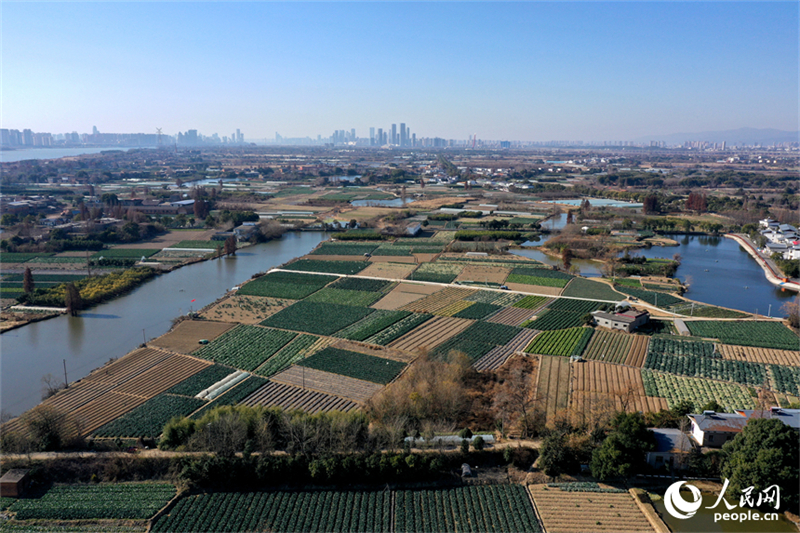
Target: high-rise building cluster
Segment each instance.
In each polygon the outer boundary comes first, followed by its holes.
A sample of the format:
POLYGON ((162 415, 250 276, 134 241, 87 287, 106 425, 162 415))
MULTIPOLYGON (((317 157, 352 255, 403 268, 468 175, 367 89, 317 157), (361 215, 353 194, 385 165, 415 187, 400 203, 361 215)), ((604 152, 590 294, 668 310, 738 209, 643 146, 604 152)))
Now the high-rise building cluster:
POLYGON ((0 146, 10 148, 94 145, 107 146, 134 146, 149 147, 177 145, 188 146, 215 145, 233 145, 244 144, 244 134, 238 129, 228 137, 220 137, 216 132, 210 136, 203 135, 194 129, 179 133, 175 136, 159 133, 101 133, 95 125, 90 133, 80 134, 74 131, 70 133, 56 134, 44 132, 34 132, 29 129, 0 129, 0 146))

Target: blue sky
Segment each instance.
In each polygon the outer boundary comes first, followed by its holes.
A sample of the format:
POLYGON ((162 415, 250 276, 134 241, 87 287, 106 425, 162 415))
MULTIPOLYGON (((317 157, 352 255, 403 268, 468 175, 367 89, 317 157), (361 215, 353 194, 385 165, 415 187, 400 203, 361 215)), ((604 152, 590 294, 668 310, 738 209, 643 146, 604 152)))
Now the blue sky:
POLYGON ((650 135, 750 127, 794 130, 798 128, 798 2, 726 2, 336 3, 188 2, 166 3, 33 3, 2 2, 2 127, 59 133, 68 131, 153 132, 157 126, 172 134, 192 128, 204 133, 226 135, 240 127, 247 138, 328 135, 335 129, 356 129, 359 136, 368 136, 368 128, 404 122, 419 136, 462 138, 474 133, 485 139, 558 140, 625 140, 650 135))

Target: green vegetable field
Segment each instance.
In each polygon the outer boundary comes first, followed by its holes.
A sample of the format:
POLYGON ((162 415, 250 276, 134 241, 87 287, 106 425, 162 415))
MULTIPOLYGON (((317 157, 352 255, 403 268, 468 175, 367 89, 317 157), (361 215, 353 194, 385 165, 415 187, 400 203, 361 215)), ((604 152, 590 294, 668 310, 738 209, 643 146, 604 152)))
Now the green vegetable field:
POLYGON ((693 336, 715 338, 726 344, 730 344, 789 350, 797 350, 800 345, 800 339, 788 328, 779 322, 767 321, 691 321, 687 320, 686 324, 693 336))
POLYGON ((267 274, 249 282, 238 290, 236 294, 291 299, 302 299, 315 292, 338 278, 334 276, 295 273, 278 271, 267 274))
POLYGON ((312 302, 336 304, 353 306, 366 307, 370 305, 382 297, 384 294, 377 292, 370 292, 355 290, 348 290, 326 287, 308 297, 304 301, 312 302))
POLYGON ((363 341, 370 337, 379 333, 396 323, 408 317, 411 313, 407 311, 376 310, 372 313, 361 320, 341 330, 335 334, 336 337, 345 338, 350 340, 363 341))
POLYGON ((101 427, 93 433, 96 437, 119 437, 136 438, 145 436, 154 438, 161 434, 164 426, 170 419, 176 416, 186 416, 204 405, 206 401, 195 398, 165 394, 160 394, 140 405, 129 412, 101 427))
POLYGON ((755 401, 744 386, 736 384, 720 382, 701 378, 682 377, 646 369, 641 369, 645 392, 649 396, 666 398, 670 409, 683 400, 693 401, 696 413, 710 401, 715 400, 729 412, 735 409, 751 409, 756 407, 755 401))
POLYGON ((234 370, 228 367, 215 364, 206 368, 165 391, 168 394, 174 394, 193 397, 205 389, 234 372, 234 370))
POLYGON ((275 374, 285 369, 302 357, 304 353, 320 338, 312 335, 301 334, 268 359, 260 366, 255 371, 256 374, 268 377, 275 374))
POLYGON ((371 308, 325 303, 310 302, 305 300, 296 303, 269 317, 260 324, 267 326, 322 335, 331 335, 365 317, 373 312, 371 308))
POLYGON ((620 301, 624 299, 624 296, 615 291, 605 283, 594 281, 583 278, 576 277, 567 285, 561 296, 565 296, 587 298, 610 301, 620 301))
POLYGON ((352 275, 356 274, 368 266, 370 262, 364 261, 329 261, 321 260, 301 259, 283 267, 283 269, 310 272, 315 272, 352 275))
POLYGON ((38 519, 63 520, 96 519, 148 519, 164 506, 176 493, 175 486, 167 484, 135 483, 103 483, 84 485, 58 485, 51 488, 40 498, 32 499, 21 499, 11 506, 11 511, 15 512, 19 520, 38 519))
POLYGON ((256 369, 267 359, 293 339, 297 334, 293 332, 283 331, 256 326, 240 325, 222 334, 222 335, 208 344, 195 351, 192 355, 244 370, 251 371, 256 369))
POLYGON ((385 346, 407 333, 433 317, 433 315, 425 313, 414 313, 404 318, 383 330, 366 339, 365 342, 385 346))
POLYGON ((345 255, 362 256, 373 252, 378 246, 378 244, 366 243, 338 242, 324 242, 309 255, 345 255))
POLYGON ((580 355, 590 340, 593 332, 591 328, 576 327, 571 329, 551 331, 545 331, 536 336, 529 346, 525 350, 526 352, 544 355, 565 356, 580 355))
POLYGON ((297 363, 298 365, 385 385, 391 381, 405 368, 406 364, 401 362, 372 356, 351 351, 329 347, 297 363))

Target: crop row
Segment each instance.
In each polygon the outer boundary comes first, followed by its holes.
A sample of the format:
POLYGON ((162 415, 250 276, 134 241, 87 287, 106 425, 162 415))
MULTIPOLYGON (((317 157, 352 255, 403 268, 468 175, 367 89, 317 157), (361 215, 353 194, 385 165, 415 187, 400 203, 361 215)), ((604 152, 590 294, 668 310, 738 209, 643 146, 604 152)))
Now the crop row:
POLYGON ((25 253, 9 252, 5 252, 0 255, 0 263, 23 263, 38 257, 49 257, 55 254, 50 253, 25 253))
POLYGON ((682 338, 670 338, 662 336, 654 336, 650 343, 648 353, 654 353, 674 355, 687 355, 717 358, 721 358, 721 355, 715 351, 714 343, 703 341, 680 340, 682 338))
POLYGON ((566 482, 562 483, 548 483, 547 488, 558 488, 562 491, 567 492, 589 492, 612 493, 625 493, 628 491, 620 488, 608 487, 601 487, 597 482, 566 482))
POLYGON ((419 244, 383 244, 373 252, 373 255, 378 256, 409 256, 416 253, 428 253, 433 254, 442 252, 444 248, 444 244, 427 244, 421 243, 419 244))
POLYGON ((352 275, 356 274, 368 266, 370 262, 364 261, 334 261, 318 260, 302 259, 293 262, 283 268, 288 270, 292 270, 308 272, 315 272, 339 274, 352 275))
POLYGON ((443 283, 450 283, 462 272, 462 266, 457 264, 436 262, 434 263, 423 263, 407 278, 411 280, 424 281, 443 283))
POLYGON ((772 376, 772 382, 776 391, 790 394, 796 396, 800 396, 800 368, 778 365, 769 365, 769 370, 772 376))
POLYGON ((371 308, 304 301, 300 301, 265 319, 261 324, 267 326, 322 335, 331 335, 365 317, 373 312, 371 308))
POLYGON ((92 255, 90 259, 99 259, 100 257, 107 258, 127 258, 138 259, 142 257, 149 257, 161 251, 161 249, 131 249, 115 248, 113 249, 101 250, 92 255))
POLYGON ((295 337, 297 333, 246 325, 240 325, 235 328, 226 332, 206 346, 194 351, 195 356, 210 360, 244 370, 251 371, 255 369, 295 337))
POLYGON ((437 310, 433 311, 436 315, 448 317, 453 316, 457 314, 474 305, 476 303, 463 300, 458 300, 444 306, 437 310))
POLYGON ((639 299, 657 307, 664 308, 678 304, 684 301, 671 295, 664 293, 644 290, 626 286, 618 285, 614 287, 617 291, 639 299))
POLYGON ((553 310, 571 312, 578 314, 582 316, 588 313, 601 309, 607 308, 608 304, 601 302, 589 300, 579 300, 573 299, 561 298, 554 301, 548 305, 548 309, 553 310))
MULTIPOLYGON (((464 300, 495 305, 505 307, 513 305, 528 297, 516 293, 481 290, 471 295, 467 296, 464 300)), ((535 299, 540 297, 531 297, 535 299)))
POLYGON ((645 361, 644 368, 680 375, 694 377, 700 377, 740 383, 750 385, 759 386, 763 384, 766 377, 765 366, 746 362, 687 355, 679 356, 650 352, 645 361))
POLYGON ((405 368, 406 364, 389 359, 385 359, 351 351, 329 347, 297 363, 298 365, 380 384, 386 384, 391 381, 405 368))
POLYGON ((477 302, 472 305, 452 315, 457 318, 475 319, 477 320, 482 319, 502 309, 503 307, 496 305, 481 302, 477 302))
POLYGON ((316 343, 319 338, 312 335, 300 334, 294 339, 268 359, 254 371, 259 375, 268 377, 281 371, 293 364, 307 353, 308 349, 316 343))
POLYGON ((789 350, 797 350, 800 342, 797 335, 781 323, 769 321, 686 321, 686 324, 692 335, 709 338, 715 338, 726 344, 771 348, 789 350))
POLYGON ((221 380, 232 373, 234 371, 227 367, 215 364, 208 367, 182 381, 166 391, 166 393, 187 396, 191 397, 195 396, 205 389, 221 380))
POLYGON ((11 506, 10 510, 16 513, 16 518, 21 520, 34 519, 63 520, 96 519, 148 519, 176 495, 175 486, 167 484, 121 483, 104 483, 101 484, 53 486, 41 498, 21 499, 11 506))
POLYGON ((533 266, 535 267, 516 267, 512 270, 512 274, 558 279, 567 280, 573 279, 573 276, 550 268, 541 268, 533 266))
POLYGON ((165 424, 172 418, 176 416, 187 416, 205 404, 203 400, 188 397, 165 394, 161 394, 142 404, 120 417, 103 426, 94 432, 95 437, 126 437, 130 438, 147 437, 155 438, 160 435, 165 424))
POLYGON ((348 290, 326 287, 306 298, 308 302, 327 303, 363 307, 367 307, 383 296, 383 294, 376 292, 370 292, 354 290, 348 290))
POLYGON ((441 490, 399 491, 395 494, 395 524, 394 531, 398 533, 434 532, 519 532, 523 531, 534 532, 541 531, 524 487, 517 484, 460 487, 441 490))
POLYGON ((669 307, 669 311, 680 314, 687 315, 694 317, 719 318, 746 318, 748 315, 742 312, 709 305, 697 304, 693 302, 683 302, 669 307))
POLYGON ((506 278, 506 283, 514 283, 550 287, 563 288, 568 282, 568 280, 557 278, 525 275, 512 273, 506 278))
POLYGON ((378 246, 377 244, 367 243, 339 242, 324 242, 309 255, 346 255, 361 256, 372 253, 378 246))
POLYGON ((186 249, 212 249, 219 248, 224 246, 224 242, 219 240, 215 241, 203 240, 185 240, 171 246, 171 248, 186 249))
POLYGON ((239 289, 237 294, 246 295, 292 299, 302 299, 315 292, 337 278, 333 276, 306 274, 279 271, 270 273, 249 282, 239 289))
POLYGON ((390 326, 411 315, 408 311, 377 310, 372 313, 361 320, 339 331, 335 336, 352 340, 363 341, 372 336, 377 334, 390 326))
POLYGON ((342 277, 331 285, 332 288, 355 291, 378 292, 386 292, 391 288, 392 284, 391 282, 385 280, 350 277, 342 277))
POLYGON ((404 318, 383 330, 366 339, 365 342, 384 346, 399 338, 417 327, 432 318, 432 314, 422 313, 413 313, 405 318, 404 318))
POLYGON ((540 307, 548 299, 543 296, 535 296, 531 295, 525 297, 513 304, 513 308, 514 307, 526 309, 536 309, 540 307))
POLYGON ((463 352, 472 362, 476 361, 488 353, 497 346, 509 343, 521 330, 519 328, 502 324, 478 321, 472 324, 461 332, 437 346, 432 355, 437 358, 445 357, 451 351, 463 352))
POLYGON ((577 327, 571 329, 552 331, 546 331, 538 335, 526 349, 525 352, 544 355, 565 356, 580 355, 590 340, 593 332, 592 328, 585 328, 577 327))
POLYGON ((255 376, 251 376, 246 379, 212 401, 207 403, 200 409, 192 414, 191 418, 198 419, 202 418, 208 412, 220 406, 233 405, 237 404, 257 390, 264 386, 268 380, 255 376))
POLYGON ((704 378, 682 377, 646 369, 641 369, 645 392, 649 396, 666 398, 670 409, 682 401, 691 401, 694 405, 695 411, 699 411, 705 405, 713 400, 723 406, 726 411, 730 412, 734 409, 750 409, 755 407, 755 402, 745 387, 741 385, 710 380, 704 378))
POLYGON ((391 494, 383 491, 369 492, 304 491, 298 492, 214 493, 187 496, 179 501, 169 514, 162 517, 154 524, 153 532, 183 533, 268 531, 297 532, 323 531, 332 532, 391 531, 391 494))
POLYGON ((534 320, 523 323, 524 327, 545 331, 550 330, 558 330, 578 327, 584 324, 583 315, 567 311, 551 310, 548 309, 543 312, 534 320))

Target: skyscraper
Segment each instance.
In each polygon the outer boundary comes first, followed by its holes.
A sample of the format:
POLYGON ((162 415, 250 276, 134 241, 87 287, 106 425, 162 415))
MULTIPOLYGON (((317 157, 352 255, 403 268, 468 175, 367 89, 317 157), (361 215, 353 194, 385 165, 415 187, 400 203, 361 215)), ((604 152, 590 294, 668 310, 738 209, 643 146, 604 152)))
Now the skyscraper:
POLYGON ((385 144, 383 139, 384 135, 383 130, 382 128, 378 128, 378 133, 377 146, 381 146, 385 144))
POLYGON ((399 144, 403 147, 407 145, 407 134, 406 127, 405 123, 401 123, 400 126, 400 140, 399 144))
POLYGON ((370 146, 374 146, 376 144, 375 139, 375 129, 374 127, 370 127, 369 132, 370 142, 370 146))
POLYGON ((394 145, 398 144, 397 128, 397 124, 392 124, 391 127, 391 144, 394 145))

